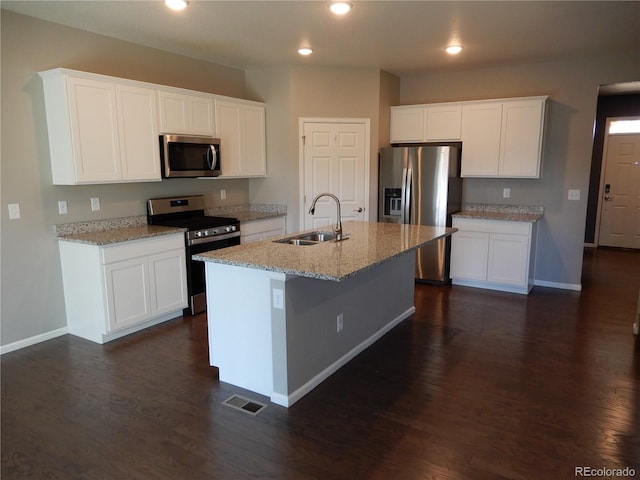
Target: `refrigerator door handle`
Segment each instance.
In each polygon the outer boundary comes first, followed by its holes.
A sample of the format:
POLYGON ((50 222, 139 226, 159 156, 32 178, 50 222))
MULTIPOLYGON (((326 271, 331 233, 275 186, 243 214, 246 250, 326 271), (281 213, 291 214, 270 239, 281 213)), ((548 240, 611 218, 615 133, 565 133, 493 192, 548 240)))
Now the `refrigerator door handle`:
POLYGON ((412 169, 408 167, 405 171, 403 190, 403 206, 402 223, 406 224, 411 223, 411 200, 412 178, 412 169))

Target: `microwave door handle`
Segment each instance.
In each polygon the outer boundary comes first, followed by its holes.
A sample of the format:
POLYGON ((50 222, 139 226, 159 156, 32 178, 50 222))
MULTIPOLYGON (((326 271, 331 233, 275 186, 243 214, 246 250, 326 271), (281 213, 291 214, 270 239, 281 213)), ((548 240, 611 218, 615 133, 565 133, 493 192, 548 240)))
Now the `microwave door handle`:
POLYGON ((210 144, 209 149, 207 155, 207 159, 210 171, 211 170, 215 170, 217 166, 218 162, 218 158, 215 146, 210 144))

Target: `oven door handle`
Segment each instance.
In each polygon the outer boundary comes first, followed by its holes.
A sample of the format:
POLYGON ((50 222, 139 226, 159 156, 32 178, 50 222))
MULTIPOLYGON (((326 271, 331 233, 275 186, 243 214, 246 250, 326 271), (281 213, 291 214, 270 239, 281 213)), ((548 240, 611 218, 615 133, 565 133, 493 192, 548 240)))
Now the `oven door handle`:
POLYGON ((218 241, 224 240, 226 239, 235 238, 240 236, 240 231, 235 231, 237 232, 233 232, 221 235, 218 235, 214 237, 196 238, 187 240, 187 246, 198 245, 209 243, 214 244, 218 241))

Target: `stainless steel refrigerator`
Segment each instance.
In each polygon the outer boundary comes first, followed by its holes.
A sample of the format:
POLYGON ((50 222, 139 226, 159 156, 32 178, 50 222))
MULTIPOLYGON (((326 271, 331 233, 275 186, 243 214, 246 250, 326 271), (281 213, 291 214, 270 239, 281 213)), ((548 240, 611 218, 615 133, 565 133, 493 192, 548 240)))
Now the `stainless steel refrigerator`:
MULTIPOLYGON (((379 201, 378 220, 382 222, 445 226, 451 226, 452 214, 461 210, 462 196, 462 179, 460 175, 460 145, 421 145, 381 149, 379 161, 379 201)), ((417 250, 416 265, 416 280, 431 283, 443 285, 449 282, 450 246, 450 237, 446 237, 417 250)))

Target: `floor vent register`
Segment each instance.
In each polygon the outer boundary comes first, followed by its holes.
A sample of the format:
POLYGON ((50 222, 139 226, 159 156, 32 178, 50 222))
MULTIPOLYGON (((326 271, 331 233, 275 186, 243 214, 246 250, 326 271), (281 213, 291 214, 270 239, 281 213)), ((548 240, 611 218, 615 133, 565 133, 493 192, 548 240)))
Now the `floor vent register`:
POLYGON ((263 410, 268 406, 262 403, 257 402, 238 395, 234 395, 223 402, 223 404, 235 409, 254 416, 259 414, 263 410))

